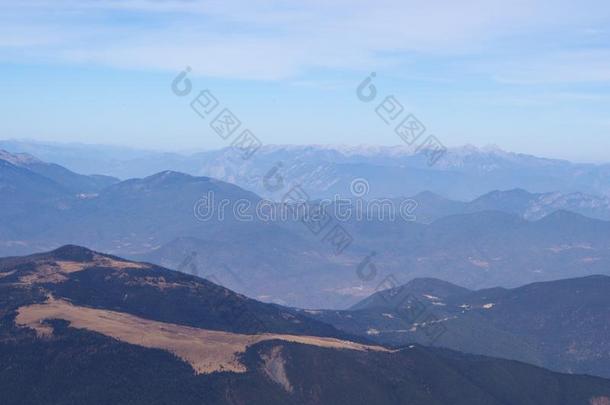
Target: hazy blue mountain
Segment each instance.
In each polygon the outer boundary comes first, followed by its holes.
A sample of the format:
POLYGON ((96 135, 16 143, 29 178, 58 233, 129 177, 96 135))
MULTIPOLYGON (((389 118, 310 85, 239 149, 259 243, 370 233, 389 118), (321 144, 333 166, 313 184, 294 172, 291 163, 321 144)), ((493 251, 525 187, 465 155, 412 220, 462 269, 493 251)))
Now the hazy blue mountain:
POLYGON ((0 230, 0 252, 7 254, 26 253, 56 247, 60 239, 45 238, 44 233, 53 230, 61 230, 65 224, 65 216, 82 200, 94 197, 104 188, 117 182, 117 179, 104 176, 88 176, 77 174, 58 165, 44 162, 28 154, 12 154, 0 149, 0 230))
MULTIPOLYGON (((214 192, 216 206, 224 199, 232 204, 238 201, 249 204, 247 211, 251 216, 261 197, 234 185, 209 178, 167 171, 141 179, 131 179, 112 185, 85 197, 73 195, 56 182, 31 171, 5 162, 7 183, 20 189, 0 199, 7 208, 4 213, 6 219, 0 223, 0 253, 7 255, 22 254, 52 249, 65 244, 87 244, 94 248, 134 258, 152 261, 166 266, 218 277, 220 283, 247 295, 268 301, 303 307, 345 308, 372 293, 385 277, 392 275, 400 282, 416 277, 436 277, 472 288, 497 286, 512 287, 530 282, 608 273, 610 258, 610 222, 588 218, 568 211, 557 211, 537 221, 529 221, 518 215, 499 211, 485 211, 445 216, 426 225, 407 220, 351 219, 342 222, 334 218, 323 232, 315 233, 302 220, 270 221, 252 216, 250 220, 237 220, 230 204, 222 219, 215 215, 204 222, 195 217, 195 204, 210 192, 214 192), (334 250, 327 233, 338 225, 342 226, 352 241, 339 254, 334 250), (193 257, 187 266, 183 264, 189 257, 193 257), (363 278, 362 271, 370 273, 363 278)), ((463 205, 445 201, 428 193, 421 196, 435 201, 436 207, 463 209, 463 205)), ((510 204, 498 204, 503 209, 510 210, 510 204)))
POLYGON ((55 181, 20 166, 14 164, 6 160, 0 159, 0 172, 1 186, 3 193, 2 203, 6 203, 10 202, 18 205, 27 201, 44 201, 59 198, 67 195, 67 190, 55 181))
POLYGON ((60 226, 61 222, 58 218, 59 213, 74 198, 65 187, 50 179, 21 166, 13 164, 7 160, 0 159, 0 252, 7 253, 25 253, 33 251, 29 241, 38 233, 47 226, 60 226))
POLYGON ((0 141, 0 147, 13 152, 27 152, 82 173, 99 173, 121 178, 144 177, 160 171, 169 170, 179 171, 198 176, 207 176, 233 183, 266 197, 280 198, 287 190, 267 187, 264 180, 274 166, 280 165, 280 173, 286 184, 302 184, 313 198, 332 197, 336 194, 349 196, 351 182, 356 178, 366 178, 370 185, 369 197, 399 197, 430 191, 453 199, 470 200, 490 191, 520 188, 539 193, 554 191, 565 193, 581 192, 592 195, 610 195, 610 165, 583 164, 504 151, 495 147, 478 148, 471 146, 449 149, 443 157, 431 166, 426 155, 417 153, 405 146, 386 147, 376 146, 287 146, 265 145, 246 161, 232 148, 204 152, 182 153, 166 153, 93 145, 71 144, 49 144, 21 141, 0 141))
MULTIPOLYGON (((528 221, 514 215, 495 210, 445 217, 427 225, 413 222, 355 221, 342 223, 353 239, 353 243, 339 256, 335 256, 321 238, 310 234, 304 224, 273 224, 280 229, 253 223, 236 223, 231 228, 236 236, 231 240, 198 238, 192 239, 178 239, 142 257, 175 268, 180 267, 184 259, 195 253, 194 263, 200 274, 214 274, 229 286, 243 293, 265 300, 274 300, 296 306, 344 308, 372 293, 386 277, 391 276, 399 281, 419 277, 437 277, 472 288, 500 286, 512 287, 531 282, 608 273, 610 261, 610 223, 585 217, 565 211, 559 211, 537 221, 528 221), (271 278, 273 283, 264 282, 271 278)), ((192 271, 189 266, 184 271, 192 271)))
POLYGON ((0 149, 0 160, 8 162, 14 165, 38 174, 51 180, 62 186, 66 191, 76 194, 80 194, 95 193, 106 187, 119 181, 118 179, 112 177, 100 175, 91 175, 89 176, 75 173, 57 164, 47 162, 40 160, 29 154, 12 154, 0 149))
POLYGON ((303 313, 353 334, 358 334, 385 344, 403 345, 414 342, 430 343, 430 338, 424 333, 426 328, 425 314, 431 314, 434 321, 442 323, 442 330, 433 344, 463 351, 518 360, 565 372, 589 374, 610 377, 610 276, 589 276, 580 278, 531 284, 513 289, 495 288, 472 291, 435 279, 415 279, 402 286, 376 293, 357 304, 347 311, 311 311, 303 313))
POLYGON ((75 246, 65 246, 55 251, 32 256, 0 259, 0 386, 3 404, 95 404, 119 403, 142 404, 312 404, 331 405, 343 403, 357 404, 464 405, 480 404, 493 405, 598 405, 610 401, 610 379, 560 374, 522 363, 414 345, 394 350, 356 340, 330 326, 286 308, 254 301, 205 280, 145 263, 131 262, 75 246))
MULTIPOLYGON (((231 232, 231 223, 236 222, 231 212, 227 213, 225 220, 203 222, 196 219, 194 209, 196 202, 210 192, 214 193, 217 205, 222 199, 233 201, 243 199, 256 203, 258 196, 230 184, 203 177, 196 177, 174 172, 166 171, 143 179, 132 179, 109 186, 97 193, 81 198, 69 196, 64 199, 60 208, 47 204, 37 211, 30 212, 30 216, 23 221, 24 230, 19 234, 25 248, 28 252, 39 251, 70 243, 86 243, 98 248, 110 251, 134 254, 149 251, 180 236, 219 237, 220 233, 227 236, 222 240, 227 240, 235 235, 231 232), (39 226, 51 219, 58 224, 56 226, 39 226)), ((245 222, 239 226, 243 229, 253 225, 245 222)), ((12 254, 11 250, 7 249, 5 254, 12 254)))
POLYGON ((136 164, 129 168, 129 173, 121 169, 123 162, 133 161, 144 158, 154 161, 154 157, 162 155, 162 153, 117 146, 74 143, 61 143, 20 140, 10 140, 0 140, 0 149, 4 149, 14 154, 20 153, 31 155, 48 162, 54 162, 76 172, 88 174, 99 173, 121 178, 144 177, 157 172, 169 169, 168 167, 163 167, 157 170, 150 170, 146 169, 139 173, 136 164))
POLYGON ((530 193, 521 189, 503 191, 494 191, 486 194, 470 202, 466 206, 465 211, 472 212, 484 210, 498 210, 513 213, 531 220, 536 220, 548 215, 557 210, 571 211, 588 217, 606 220, 610 220, 610 198, 606 196, 596 196, 584 194, 579 192, 569 193, 550 192, 546 193, 530 193))
MULTIPOLYGON (((591 205, 555 203, 574 200, 552 198, 519 190, 489 193, 469 203, 448 200, 428 191, 413 197, 420 202, 415 213, 423 224, 407 220, 349 219, 341 221, 334 217, 325 232, 315 233, 302 220, 270 221, 253 217, 249 220, 237 220, 232 211, 237 200, 248 204, 247 214, 252 215, 261 197, 238 186, 207 177, 198 177, 167 170, 141 179, 132 179, 109 185, 93 193, 74 193, 81 186, 91 186, 90 178, 39 161, 27 155, 4 155, 7 160, 0 160, 0 178, 5 192, 1 196, 0 254, 13 255, 48 250, 66 244, 86 244, 96 249, 216 277, 219 283, 260 300, 304 307, 346 308, 375 291, 384 278, 390 275, 403 282, 414 277, 437 277, 472 288, 497 286, 512 287, 530 282, 608 273, 610 257, 610 223, 585 217, 563 209, 568 208, 589 212, 591 205), (195 218, 196 204, 212 191, 217 205, 223 200, 230 202, 221 220, 217 214, 205 222, 195 218), (344 228, 352 242, 340 253, 334 252, 327 233, 338 224, 344 228), (532 212, 549 214, 532 222, 532 212), (52 178, 43 176, 46 170, 52 178), (363 278, 362 271, 370 273, 363 278)), ((328 150, 326 154, 335 155, 338 151, 328 150)), ((314 147, 307 153, 318 154, 314 147)))
POLYGON ((514 189, 510 190, 495 190, 487 193, 471 201, 460 201, 452 200, 430 192, 422 192, 410 198, 418 202, 416 213, 417 221, 427 223, 451 215, 471 213, 482 211, 500 211, 514 214, 529 220, 538 220, 558 210, 571 211, 588 217, 605 220, 610 220, 610 197, 590 195, 578 192, 570 193, 551 192, 543 193, 531 193, 522 189, 514 189))

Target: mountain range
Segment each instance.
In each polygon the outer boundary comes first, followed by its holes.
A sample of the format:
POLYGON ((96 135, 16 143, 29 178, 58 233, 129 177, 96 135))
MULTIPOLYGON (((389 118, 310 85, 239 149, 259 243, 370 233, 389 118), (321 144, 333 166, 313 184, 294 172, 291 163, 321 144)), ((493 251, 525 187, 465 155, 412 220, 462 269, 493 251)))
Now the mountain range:
POLYGON ((351 334, 358 334, 379 343, 399 346, 415 342, 445 347, 461 351, 523 361, 562 372, 591 374, 610 378, 610 277, 597 275, 581 278, 535 283, 512 289, 494 288, 473 291, 436 279, 415 279, 404 285, 377 292, 345 311, 300 311, 305 315, 330 324, 351 334), (435 322, 443 325, 434 335, 425 332, 435 322))
POLYGON ((77 194, 95 193, 112 184, 119 182, 119 179, 113 177, 101 175, 86 175, 78 174, 57 164, 43 161, 31 155, 23 153, 12 154, 4 150, 0 150, 0 160, 6 165, 11 165, 17 168, 29 171, 47 179, 55 183, 58 191, 77 194))
POLYGON ((410 198, 418 202, 417 218, 419 222, 429 223, 437 219, 451 215, 471 213, 483 211, 501 211, 514 214, 528 220, 538 220, 556 211, 562 210, 577 213, 587 217, 605 220, 610 220, 610 197, 589 195, 580 192, 566 193, 555 192, 539 193, 531 193, 522 189, 513 189, 511 190, 495 190, 487 193, 471 201, 466 202, 451 200, 430 192, 422 192, 410 198))
POLYGON ((31 256, 0 259, 0 384, 3 405, 106 403, 157 404, 175 403, 194 404, 393 404, 427 405, 436 404, 604 405, 610 400, 610 380, 588 376, 560 374, 518 362, 414 345, 398 348, 390 348, 353 338, 329 325, 286 308, 254 301, 208 281, 147 263, 134 262, 75 246, 65 246, 54 251, 31 256))
POLYGON ((568 193, 580 192, 591 195, 610 196, 610 165, 585 164, 504 151, 497 147, 478 148, 473 146, 451 148, 432 166, 424 152, 417 153, 407 146, 334 146, 312 145, 305 146, 265 145, 246 161, 232 148, 191 153, 168 153, 95 145, 73 144, 47 144, 36 142, 5 140, 0 142, 0 148, 15 152, 27 152, 46 160, 55 162, 81 173, 99 173, 121 178, 144 177, 165 170, 173 170, 197 176, 206 176, 232 183, 268 198, 281 198, 285 190, 267 186, 265 181, 276 166, 286 188, 299 183, 315 198, 331 198, 336 195, 349 196, 351 181, 362 177, 370 183, 369 197, 402 197, 428 191, 453 199, 471 200, 491 190, 506 190, 521 188, 537 193, 555 192, 568 193))
POLYGON ((208 277, 239 292, 261 300, 308 308, 345 308, 374 292, 384 278, 391 275, 403 283, 415 277, 435 277, 472 288, 500 286, 515 287, 531 282, 608 273, 610 258, 610 223, 581 215, 594 212, 603 218, 603 210, 594 211, 585 200, 564 205, 556 203, 545 205, 540 202, 557 200, 519 190, 489 193, 469 203, 448 200, 428 192, 414 197, 418 204, 415 215, 420 220, 377 218, 361 220, 353 217, 340 220, 329 213, 330 224, 324 232, 316 233, 300 218, 288 220, 265 220, 254 215, 251 220, 238 220, 229 209, 222 218, 215 216, 204 222, 196 218, 194 208, 200 199, 213 191, 217 205, 221 200, 248 202, 247 213, 252 214, 261 197, 238 186, 211 178, 166 171, 143 178, 122 181, 98 176, 83 176, 27 156, 3 154, 0 164, 0 183, 6 191, 0 197, 0 255, 25 254, 49 250, 65 244, 84 244, 98 250, 146 261, 208 277), (351 243, 338 254, 324 235, 339 225, 350 235, 351 243), (363 269, 371 274, 362 278, 363 269), (549 213, 538 220, 540 212, 549 213))

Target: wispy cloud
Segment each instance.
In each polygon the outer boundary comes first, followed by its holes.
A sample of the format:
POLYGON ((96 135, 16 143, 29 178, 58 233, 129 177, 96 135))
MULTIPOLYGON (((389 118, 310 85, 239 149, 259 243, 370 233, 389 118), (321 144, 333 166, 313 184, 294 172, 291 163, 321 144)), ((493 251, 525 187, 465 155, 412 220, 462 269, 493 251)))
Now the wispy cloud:
POLYGON ((501 82, 515 84, 567 83, 579 83, 610 82, 610 49, 585 49, 579 50, 546 53, 514 60, 503 66, 495 66, 494 71, 496 71, 494 77, 501 82))
MULTIPOLYGON (((381 67, 400 67, 404 60, 424 58, 428 55, 478 55, 483 57, 517 35, 523 38, 537 33, 561 30, 582 24, 591 31, 606 21, 610 7, 602 2, 584 1, 597 8, 597 12, 584 12, 588 7, 581 1, 576 9, 569 1, 531 0, 502 1, 498 0, 436 1, 421 2, 379 0, 292 1, 106 0, 34 0, 29 2, 7 1, 0 3, 0 56, 5 59, 50 60, 60 63, 81 63, 140 69, 178 69, 189 63, 199 74, 227 78, 274 80, 299 77, 314 69, 365 70, 381 67), (581 16, 575 24, 574 14, 581 16)), ((519 64, 505 66, 489 74, 503 81, 536 81, 545 65, 532 62, 530 69, 519 64)), ((579 71, 577 76, 606 81, 609 76, 603 71, 608 60, 600 57, 587 70, 579 71)), ((579 65, 573 63, 555 73, 558 80, 570 80, 579 65)))

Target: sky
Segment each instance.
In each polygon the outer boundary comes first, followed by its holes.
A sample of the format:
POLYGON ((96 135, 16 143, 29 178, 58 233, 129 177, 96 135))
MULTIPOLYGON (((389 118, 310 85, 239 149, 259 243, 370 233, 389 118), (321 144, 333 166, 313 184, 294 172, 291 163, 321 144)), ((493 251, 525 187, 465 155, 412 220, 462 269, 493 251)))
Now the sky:
POLYGON ((0 138, 33 139, 45 141, 99 143, 178 151, 190 151, 219 148, 229 145, 208 126, 212 118, 195 115, 189 104, 202 90, 207 90, 265 144, 365 144, 396 145, 403 142, 374 110, 385 97, 392 96, 446 145, 496 145, 506 150, 591 162, 610 162, 610 3, 606 1, 540 0, 387 1, 333 0, 320 1, 78 0, 0 0, 0 109, 0 138), (378 97, 370 103, 358 99, 356 89, 373 71, 378 97), (192 93, 178 97, 172 90, 173 79, 188 66, 192 93))

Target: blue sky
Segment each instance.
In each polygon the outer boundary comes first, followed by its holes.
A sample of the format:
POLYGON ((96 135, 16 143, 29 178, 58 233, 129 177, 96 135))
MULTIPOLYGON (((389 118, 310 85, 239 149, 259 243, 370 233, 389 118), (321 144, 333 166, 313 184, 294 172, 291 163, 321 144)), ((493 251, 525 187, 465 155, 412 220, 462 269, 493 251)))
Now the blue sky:
POLYGON ((192 67, 191 79, 196 90, 208 89, 265 143, 294 144, 400 144, 400 139, 374 114, 374 105, 362 103, 355 97, 355 87, 371 72, 376 72, 375 84, 382 96, 393 95, 448 146, 495 144, 509 150, 584 161, 610 161, 610 4, 606 1, 529 0, 403 1, 320 1, 74 0, 0 1, 0 84, 3 89, 0 137, 113 144, 172 150, 200 150, 226 146, 189 107, 187 98, 178 98, 169 90, 172 79, 186 66, 192 67))

